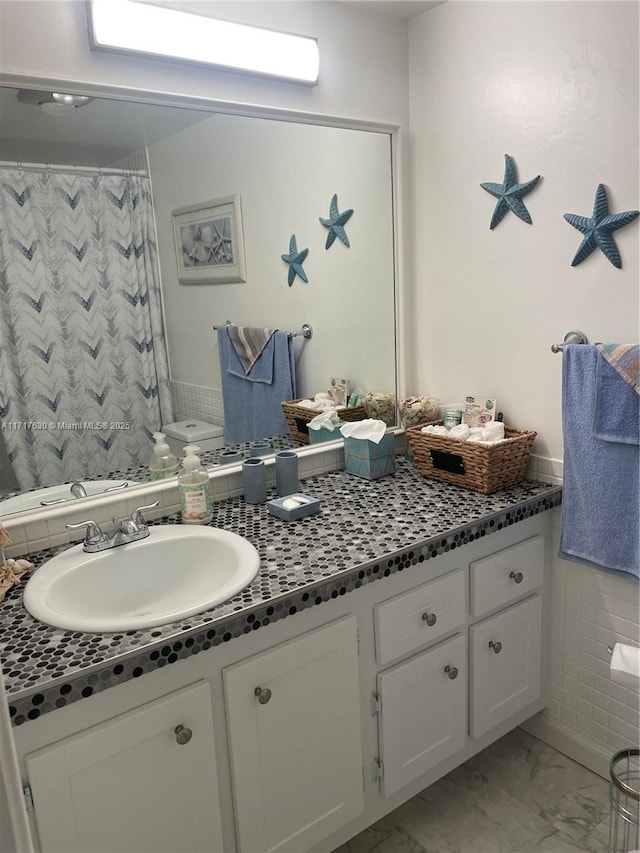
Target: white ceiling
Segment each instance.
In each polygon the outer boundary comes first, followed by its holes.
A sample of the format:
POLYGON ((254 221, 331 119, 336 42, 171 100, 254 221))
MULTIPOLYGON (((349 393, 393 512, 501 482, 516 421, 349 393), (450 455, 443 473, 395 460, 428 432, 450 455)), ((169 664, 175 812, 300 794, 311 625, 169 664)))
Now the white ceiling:
POLYGON ((446 2, 446 0, 342 0, 342 5, 347 5, 361 8, 370 11, 377 12, 388 17, 409 19, 421 14, 425 11, 446 2))

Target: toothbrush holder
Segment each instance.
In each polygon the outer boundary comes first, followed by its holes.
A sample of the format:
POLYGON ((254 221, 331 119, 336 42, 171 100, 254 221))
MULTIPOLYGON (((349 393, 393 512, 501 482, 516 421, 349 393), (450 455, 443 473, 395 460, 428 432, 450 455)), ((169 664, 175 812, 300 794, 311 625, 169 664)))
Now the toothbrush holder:
POLYGON ((296 452, 288 450, 284 450, 277 453, 275 457, 275 466, 276 490, 279 497, 284 497, 299 491, 298 457, 296 452))
POLYGON ((260 504, 266 502, 267 495, 266 478, 266 472, 264 460, 258 457, 251 457, 244 460, 242 464, 242 480, 244 496, 246 502, 252 504, 260 504))

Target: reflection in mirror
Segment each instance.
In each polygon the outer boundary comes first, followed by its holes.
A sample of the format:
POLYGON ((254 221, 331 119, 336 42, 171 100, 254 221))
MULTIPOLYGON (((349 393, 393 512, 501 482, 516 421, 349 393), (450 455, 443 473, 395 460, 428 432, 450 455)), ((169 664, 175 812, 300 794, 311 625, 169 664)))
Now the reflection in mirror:
MULTIPOLYGON (((389 134, 99 99, 55 115, 39 107, 37 96, 18 101, 16 88, 0 90, 1 125, 0 152, 3 310, 0 319, 0 492, 6 496, 73 481, 148 482, 154 432, 166 426, 178 453, 192 438, 190 423, 205 424, 195 439, 207 464, 216 463, 226 444, 223 378, 230 365, 221 362, 214 326, 230 321, 242 326, 298 332, 306 322, 314 328, 313 339, 291 338, 293 394, 297 399, 328 390, 331 377, 348 377, 354 389, 395 393, 395 340, 391 155, 389 134), (239 196, 247 281, 226 282, 219 275, 189 283, 180 282, 174 227, 174 211, 239 196), (338 238, 326 249, 331 201, 335 194, 339 210, 354 210, 345 227, 349 245, 338 238), (304 264, 307 282, 296 276, 290 286, 285 260, 293 234, 299 251, 309 249, 304 264)), ((283 415, 268 437, 274 450, 296 446, 283 415)), ((266 436, 253 432, 238 448, 248 456, 250 441, 266 436)))

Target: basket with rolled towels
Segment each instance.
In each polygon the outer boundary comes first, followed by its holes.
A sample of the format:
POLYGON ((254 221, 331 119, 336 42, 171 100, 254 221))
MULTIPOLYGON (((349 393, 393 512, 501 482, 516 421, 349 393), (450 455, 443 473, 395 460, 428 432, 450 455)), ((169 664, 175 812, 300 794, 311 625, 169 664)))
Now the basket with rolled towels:
POLYGON ((520 430, 504 426, 501 422, 491 422, 482 427, 473 427, 463 424, 448 429, 440 424, 410 427, 406 431, 408 442, 418 470, 423 476, 431 477, 478 492, 488 494, 521 482, 525 477, 532 445, 537 433, 531 430, 520 430))

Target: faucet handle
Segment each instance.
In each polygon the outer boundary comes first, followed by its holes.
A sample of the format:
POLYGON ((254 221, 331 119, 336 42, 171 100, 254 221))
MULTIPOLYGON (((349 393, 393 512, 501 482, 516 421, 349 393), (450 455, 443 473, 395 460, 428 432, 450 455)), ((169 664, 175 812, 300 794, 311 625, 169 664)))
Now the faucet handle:
POLYGON ((65 527, 70 530, 86 528, 86 532, 84 540, 84 544, 96 544, 99 542, 104 541, 108 538, 99 525, 99 524, 91 520, 75 523, 66 523, 65 527))
POLYGON ((131 519, 137 527, 147 526, 147 522, 142 513, 145 511, 153 509, 159 506, 159 500, 156 501, 148 505, 141 506, 135 509, 131 515, 131 519))

